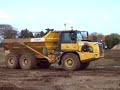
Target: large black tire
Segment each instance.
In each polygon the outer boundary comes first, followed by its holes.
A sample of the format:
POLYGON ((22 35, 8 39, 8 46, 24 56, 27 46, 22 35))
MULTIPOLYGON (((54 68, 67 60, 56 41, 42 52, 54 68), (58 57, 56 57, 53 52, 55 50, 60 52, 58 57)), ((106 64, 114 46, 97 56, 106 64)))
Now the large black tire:
POLYGON ((32 69, 36 68, 36 59, 34 55, 27 53, 25 54, 23 54, 20 58, 19 63, 21 68, 24 69, 32 69))
POLYGON ((19 55, 18 55, 14 53, 9 53, 6 57, 6 58, 5 62, 7 67, 11 69, 15 69, 20 68, 19 61, 19 55))
POLYGON ((47 62, 43 61, 42 62, 38 62, 37 65, 38 68, 43 69, 48 69, 49 68, 51 64, 50 63, 46 61, 47 62))
POLYGON ((76 54, 72 53, 69 53, 65 54, 62 58, 62 66, 64 70, 70 71, 74 71, 79 69, 81 64, 79 58, 76 54))
POLYGON ((90 62, 85 62, 87 63, 81 63, 80 69, 82 70, 87 68, 90 64, 90 62))

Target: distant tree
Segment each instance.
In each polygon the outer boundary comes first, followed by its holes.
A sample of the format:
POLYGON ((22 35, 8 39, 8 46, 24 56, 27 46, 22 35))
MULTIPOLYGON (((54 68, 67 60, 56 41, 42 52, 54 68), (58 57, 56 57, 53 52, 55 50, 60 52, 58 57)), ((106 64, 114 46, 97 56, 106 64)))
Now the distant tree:
POLYGON ((16 38, 17 32, 18 31, 12 30, 4 30, 3 33, 3 38, 6 39, 11 39, 16 38))
POLYGON ((21 32, 19 38, 33 38, 34 37, 32 32, 30 31, 26 28, 26 29, 21 30, 21 32))
POLYGON ((109 50, 112 46, 111 45, 110 39, 110 36, 108 35, 106 35, 105 37, 105 41, 104 39, 105 44, 109 50))
POLYGON ((90 34, 90 40, 94 42, 102 42, 104 39, 104 35, 100 34, 102 33, 98 34, 97 32, 93 32, 95 33, 90 34))
POLYGON ((97 42, 97 39, 98 33, 94 32, 95 33, 90 34, 90 40, 94 42, 97 42))
POLYGON ((110 49, 114 47, 116 45, 120 43, 120 35, 116 33, 112 33, 112 34, 105 36, 105 40, 104 41, 108 48, 110 49))
POLYGON ((49 28, 45 29, 46 31, 46 33, 44 34, 46 34, 51 31, 54 31, 54 29, 50 29, 49 28))
POLYGON ((41 37, 42 37, 46 34, 42 31, 37 33, 33 36, 35 37, 38 38, 41 37))
POLYGON ((0 24, 0 35, 3 39, 7 39, 16 38, 17 33, 16 29, 11 26, 12 25, 6 24, 0 24))
POLYGON ((97 35, 97 42, 102 42, 104 39, 104 35, 102 35, 101 33, 97 35))

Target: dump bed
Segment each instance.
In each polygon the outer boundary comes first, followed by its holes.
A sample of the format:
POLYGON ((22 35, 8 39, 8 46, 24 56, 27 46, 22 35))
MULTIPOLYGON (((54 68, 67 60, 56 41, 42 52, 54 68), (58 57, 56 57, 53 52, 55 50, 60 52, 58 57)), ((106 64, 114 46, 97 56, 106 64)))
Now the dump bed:
POLYGON ((49 33, 44 36, 45 37, 39 38, 29 38, 23 39, 25 38, 19 39, 6 39, 3 41, 4 45, 4 49, 7 50, 11 51, 9 52, 19 53, 17 54, 29 53, 37 55, 46 55, 47 57, 47 54, 53 53, 56 48, 57 48, 59 39, 59 32, 49 32, 49 33))

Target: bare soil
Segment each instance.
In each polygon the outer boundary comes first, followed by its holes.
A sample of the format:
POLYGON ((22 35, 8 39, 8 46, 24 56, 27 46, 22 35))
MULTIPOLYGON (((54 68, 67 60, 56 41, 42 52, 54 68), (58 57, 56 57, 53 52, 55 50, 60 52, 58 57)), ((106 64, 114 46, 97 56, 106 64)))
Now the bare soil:
POLYGON ((50 69, 37 69, 31 70, 13 69, 9 69, 2 63, 0 66, 0 90, 120 90, 120 51, 106 50, 105 53, 105 58, 100 59, 96 61, 91 62, 90 66, 85 70, 73 71, 70 72, 62 70, 60 66, 58 66, 55 64, 50 67, 50 69))

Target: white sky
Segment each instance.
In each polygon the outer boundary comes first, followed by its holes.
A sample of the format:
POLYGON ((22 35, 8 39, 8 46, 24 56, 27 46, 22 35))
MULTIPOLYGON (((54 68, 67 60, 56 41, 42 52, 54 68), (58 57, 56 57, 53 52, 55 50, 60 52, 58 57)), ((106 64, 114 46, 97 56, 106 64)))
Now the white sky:
POLYGON ((0 5, 0 24, 10 24, 14 27, 18 29, 19 31, 23 29, 28 28, 29 30, 34 32, 44 30, 47 28, 53 28, 56 30, 63 30, 64 28, 64 23, 66 23, 68 29, 69 29, 73 26, 74 29, 82 30, 86 30, 90 32, 90 33, 95 32, 101 33, 104 34, 116 33, 120 34, 120 0, 0 0, 1 4, 0 5))

